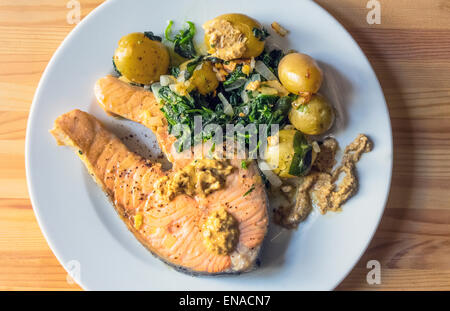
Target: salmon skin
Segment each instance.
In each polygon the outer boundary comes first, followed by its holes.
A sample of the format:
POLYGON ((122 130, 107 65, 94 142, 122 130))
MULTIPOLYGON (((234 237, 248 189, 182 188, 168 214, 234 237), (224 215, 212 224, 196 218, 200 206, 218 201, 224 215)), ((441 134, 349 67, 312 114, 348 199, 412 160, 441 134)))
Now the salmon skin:
POLYGON ((206 274, 211 275, 229 273, 238 273, 253 270, 268 226, 267 197, 256 164, 243 170, 238 159, 229 160, 234 170, 227 177, 223 188, 204 197, 190 196, 180 194, 170 201, 161 199, 155 190, 155 184, 161 177, 170 176, 174 171, 164 171, 159 163, 155 163, 132 152, 114 135, 104 128, 102 124, 93 116, 80 110, 73 110, 57 118, 51 132, 59 144, 73 147, 98 185, 102 188, 129 229, 142 244, 161 260, 181 271, 191 274, 206 274), (230 255, 219 255, 208 251, 204 243, 201 228, 210 213, 219 209, 224 209, 238 221, 239 236, 236 248, 230 255))

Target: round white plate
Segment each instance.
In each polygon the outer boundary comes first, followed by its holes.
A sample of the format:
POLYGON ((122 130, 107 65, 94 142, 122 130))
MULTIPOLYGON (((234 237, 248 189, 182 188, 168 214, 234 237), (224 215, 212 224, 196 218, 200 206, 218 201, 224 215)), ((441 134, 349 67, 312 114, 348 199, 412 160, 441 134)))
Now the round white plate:
POLYGON ((74 275, 76 280, 83 288, 91 290, 331 290, 348 274, 367 247, 379 223, 389 191, 392 165, 392 143, 390 121, 384 97, 378 81, 367 59, 353 39, 335 19, 312 1, 280 0, 275 3, 269 0, 249 1, 236 0, 218 1, 202 0, 184 1, 110 0, 101 5, 82 21, 66 39, 52 58, 41 80, 34 99, 28 123, 26 147, 26 166, 30 196, 40 226, 51 248, 63 266, 74 275), (144 154, 157 152, 153 140, 153 135, 146 129, 129 121, 117 121, 105 115, 95 102, 93 88, 96 80, 112 71, 112 55, 119 39, 130 32, 151 30, 157 34, 162 33, 169 19, 173 19, 178 29, 186 19, 195 22, 199 31, 203 22, 218 15, 232 12, 240 12, 258 19, 268 30, 272 21, 278 21, 291 32, 284 40, 271 36, 284 48, 291 48, 310 54, 319 61, 325 72, 326 81, 322 91, 330 97, 340 113, 338 126, 335 134, 341 146, 348 145, 360 132, 371 136, 375 146, 372 152, 364 155, 358 165, 360 188, 356 196, 346 203, 341 213, 329 213, 324 216, 314 213, 296 231, 288 231, 272 226, 262 252, 262 266, 256 271, 238 276, 204 277, 192 277, 175 271, 152 256, 128 231, 105 196, 90 177, 79 159, 69 148, 58 147, 49 132, 57 116, 76 108, 91 112, 122 137, 132 132, 140 141, 126 140, 134 149, 138 145, 144 154))

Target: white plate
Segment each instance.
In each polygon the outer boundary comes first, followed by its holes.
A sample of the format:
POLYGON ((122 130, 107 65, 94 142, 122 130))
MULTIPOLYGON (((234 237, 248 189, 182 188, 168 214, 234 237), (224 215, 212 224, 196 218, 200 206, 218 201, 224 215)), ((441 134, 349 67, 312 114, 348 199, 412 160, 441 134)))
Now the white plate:
MULTIPOLYGON (((390 121, 382 90, 368 61, 353 39, 335 19, 312 1, 280 0, 275 3, 269 0, 249 1, 236 0, 218 1, 203 0, 187 1, 109 0, 84 19, 65 40, 50 62, 41 80, 32 105, 27 132, 26 151, 26 165, 30 196, 40 226, 52 250, 65 268, 75 273, 77 282, 85 289, 98 290, 331 290, 348 274, 367 247, 381 218, 390 186, 392 159, 392 143, 390 121), (270 29, 270 23, 276 20, 290 31, 282 46, 310 54, 320 62, 326 73, 326 83, 323 89, 342 112, 340 116, 342 123, 335 133, 342 147, 348 144, 360 133, 368 134, 375 143, 374 151, 363 156, 357 167, 361 185, 358 194, 345 204, 343 213, 332 213, 322 216, 315 213, 296 231, 282 231, 272 226, 264 247, 261 268, 253 272, 238 276, 206 277, 193 277, 174 271, 152 256, 127 230, 106 198, 87 173, 82 164, 70 149, 57 146, 53 138, 48 132, 57 116, 76 108, 91 112, 109 125, 116 132, 137 134, 142 143, 149 131, 129 121, 116 121, 106 115, 95 103, 93 89, 95 81, 112 70, 111 57, 120 37, 130 32, 151 30, 158 34, 162 33, 169 19, 175 20, 178 27, 186 20, 194 21, 200 30, 203 22, 218 15, 230 12, 241 12, 254 17, 270 29)), ((150 151, 155 151, 153 144, 146 139, 150 151)))

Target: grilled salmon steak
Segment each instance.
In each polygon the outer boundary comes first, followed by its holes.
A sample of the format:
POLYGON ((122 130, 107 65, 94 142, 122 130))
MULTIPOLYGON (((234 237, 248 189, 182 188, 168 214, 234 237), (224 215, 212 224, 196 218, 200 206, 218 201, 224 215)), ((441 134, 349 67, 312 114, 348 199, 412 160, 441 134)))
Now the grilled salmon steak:
MULTIPOLYGON (((139 241, 155 255, 165 262, 185 272, 196 274, 215 274, 244 272, 253 268, 267 230, 268 221, 266 193, 256 166, 252 165, 245 169, 241 168, 241 161, 235 159, 229 160, 232 170, 225 178, 223 186, 207 195, 190 195, 180 193, 169 199, 160 195, 157 190, 159 181, 173 178, 177 172, 177 168, 165 172, 159 164, 143 158, 132 152, 114 135, 104 128, 96 118, 84 111, 74 110, 57 118, 51 132, 59 144, 73 147, 97 183, 109 197, 119 215, 139 241), (204 225, 212 214, 224 210, 237 222, 238 236, 233 250, 224 254, 211 251, 205 242, 204 225)), ((116 89, 113 83, 110 95, 105 94, 104 102, 111 105, 110 96, 117 96, 117 100, 125 104, 109 111, 138 121, 151 128, 155 133, 162 149, 170 156, 170 147, 174 140, 168 133, 164 117, 160 112, 152 93, 132 87, 125 88, 120 83, 116 89)))

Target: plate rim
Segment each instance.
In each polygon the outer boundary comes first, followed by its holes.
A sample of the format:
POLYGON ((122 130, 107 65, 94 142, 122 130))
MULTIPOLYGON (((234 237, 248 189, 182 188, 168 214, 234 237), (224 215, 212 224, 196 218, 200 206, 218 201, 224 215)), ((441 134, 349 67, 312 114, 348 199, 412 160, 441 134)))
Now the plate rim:
MULTIPOLYGON (((43 223, 41 214, 39 210, 34 188, 31 181, 32 169, 30 165, 31 133, 35 112, 40 91, 47 79, 55 61, 67 43, 82 25, 96 16, 98 12, 120 0, 110 0, 102 3, 95 8, 78 23, 68 34, 63 40, 53 54, 49 62, 48 62, 36 88, 30 108, 27 124, 25 142, 25 167, 27 187, 32 208, 41 231, 48 245, 60 264, 68 274, 70 274, 66 264, 62 261, 60 252, 55 246, 43 223)), ((355 46, 357 47, 367 63, 376 80, 377 86, 382 97, 384 105, 383 106, 388 119, 389 146, 387 146, 389 152, 388 179, 386 185, 386 194, 383 203, 373 227, 372 231, 369 235, 370 237, 365 244, 357 258, 355 257, 351 264, 338 280, 326 290, 334 290, 351 272, 367 250, 374 237, 378 229, 386 208, 388 200, 390 196, 392 179, 394 156, 393 136, 391 119, 384 92, 377 75, 371 63, 358 43, 344 25, 342 25, 338 19, 316 2, 308 0, 320 11, 326 15, 334 23, 336 28, 341 28, 355 46)), ((84 284, 82 280, 74 280, 83 290, 89 290, 89 287, 84 284)))

